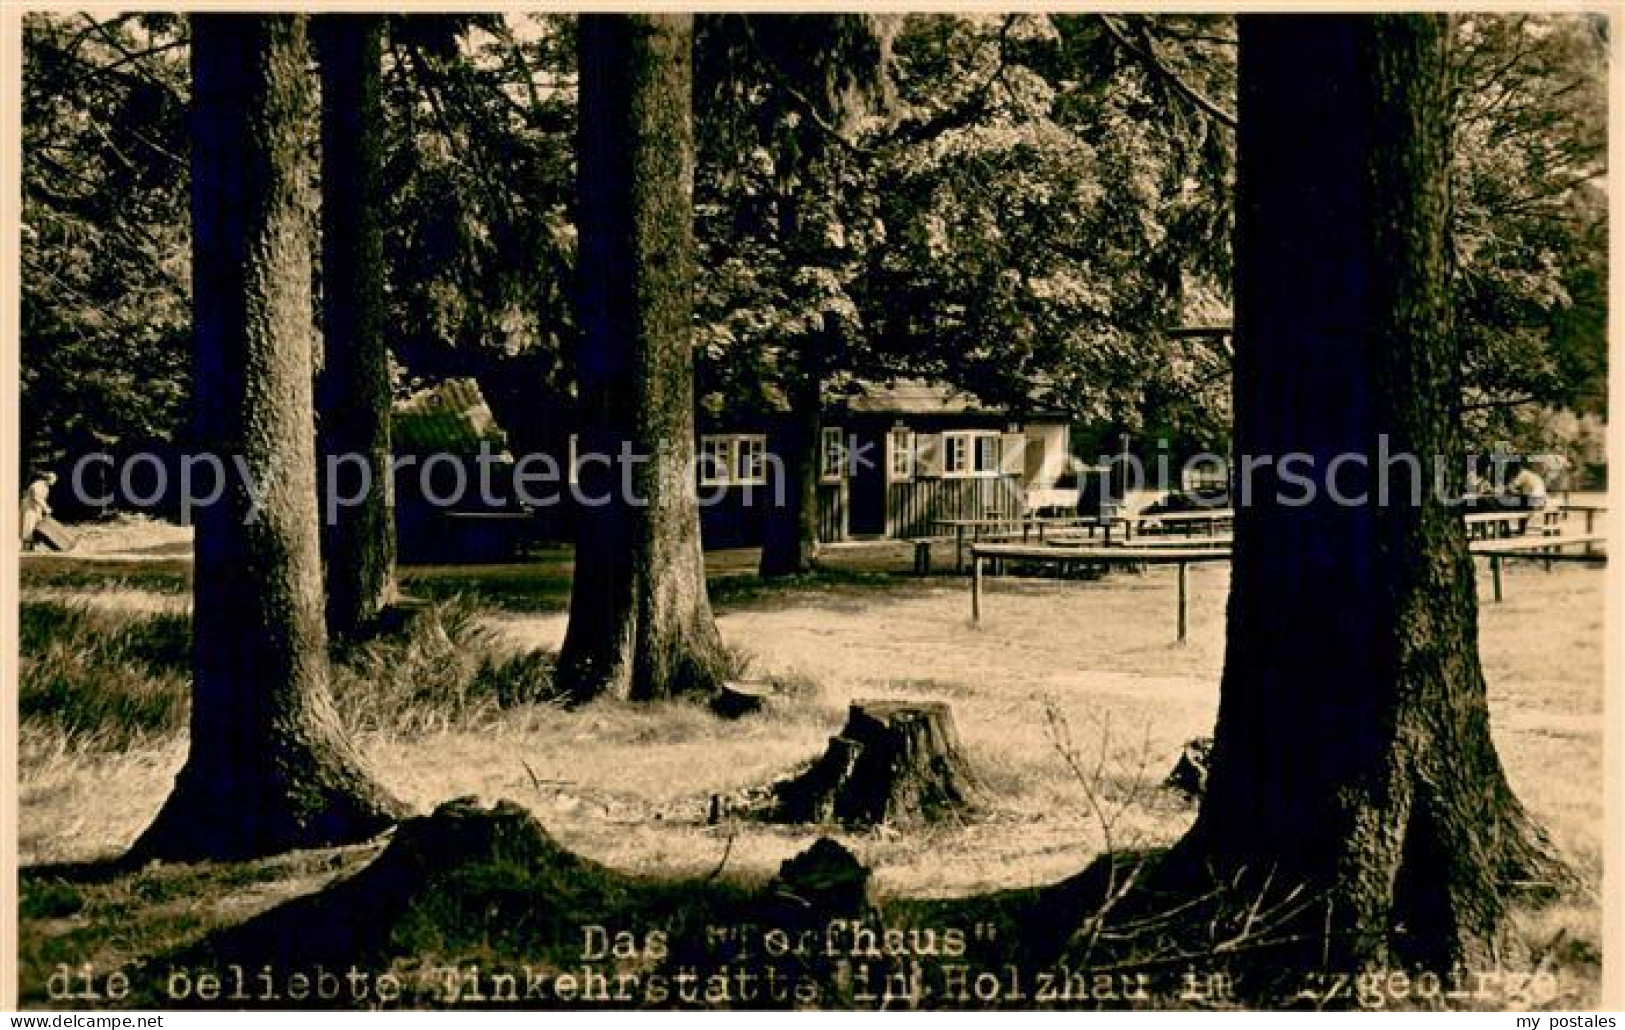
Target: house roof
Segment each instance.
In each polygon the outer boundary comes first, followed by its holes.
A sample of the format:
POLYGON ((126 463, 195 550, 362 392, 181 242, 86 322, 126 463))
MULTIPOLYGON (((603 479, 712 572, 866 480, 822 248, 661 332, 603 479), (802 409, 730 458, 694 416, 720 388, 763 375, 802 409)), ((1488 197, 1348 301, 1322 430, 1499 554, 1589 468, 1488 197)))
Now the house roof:
POLYGON ((848 411, 864 413, 930 415, 951 414, 998 414, 1004 409, 989 407, 973 394, 942 383, 916 378, 905 378, 889 383, 861 382, 855 385, 862 391, 847 398, 844 405, 848 411))
POLYGON ((506 433, 499 427, 474 378, 452 379, 424 389, 394 403, 392 407, 392 426, 393 442, 396 449, 417 452, 477 453, 482 442, 498 453, 507 447, 506 433))

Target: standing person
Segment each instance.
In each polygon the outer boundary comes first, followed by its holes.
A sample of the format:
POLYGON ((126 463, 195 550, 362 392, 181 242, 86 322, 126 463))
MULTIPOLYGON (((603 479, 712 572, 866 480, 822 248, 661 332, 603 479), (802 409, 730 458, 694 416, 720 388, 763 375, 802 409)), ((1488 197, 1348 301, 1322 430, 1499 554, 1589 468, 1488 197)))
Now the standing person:
POLYGON ((49 502, 49 493, 58 478, 54 473, 47 472, 34 480, 24 492, 21 502, 21 537, 22 545, 25 550, 33 549, 36 531, 41 520, 51 515, 52 511, 49 502))

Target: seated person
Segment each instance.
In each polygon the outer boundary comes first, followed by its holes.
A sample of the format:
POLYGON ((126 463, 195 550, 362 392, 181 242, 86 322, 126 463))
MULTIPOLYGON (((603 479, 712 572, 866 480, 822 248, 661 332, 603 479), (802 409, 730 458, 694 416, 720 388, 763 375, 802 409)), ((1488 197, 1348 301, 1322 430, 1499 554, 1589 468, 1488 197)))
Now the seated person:
POLYGON ((1507 490, 1515 502, 1515 506, 1530 509, 1540 509, 1545 507, 1547 502, 1547 488, 1543 477, 1534 469, 1526 464, 1521 464, 1508 484, 1507 490))

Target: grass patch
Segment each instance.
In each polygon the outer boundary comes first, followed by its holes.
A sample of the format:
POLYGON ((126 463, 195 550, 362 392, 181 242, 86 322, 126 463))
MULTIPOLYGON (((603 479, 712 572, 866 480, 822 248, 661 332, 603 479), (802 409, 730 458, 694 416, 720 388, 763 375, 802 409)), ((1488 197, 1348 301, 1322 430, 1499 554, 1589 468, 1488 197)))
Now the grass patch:
POLYGON ((100 591, 110 589, 128 589, 168 595, 186 595, 191 590, 191 561, 187 559, 137 560, 85 559, 62 557, 45 562, 25 562, 19 569, 20 586, 25 590, 47 589, 81 591, 100 591))
MULTIPOLYGON (((464 566, 410 566, 400 569, 402 589, 411 595, 434 603, 462 599, 515 614, 564 612, 568 607, 573 569, 568 551, 542 553, 523 563, 464 566)), ((737 572, 738 563, 719 560, 709 561, 708 590, 710 601, 720 609, 747 607, 783 599, 803 603, 818 592, 841 589, 870 591, 897 585, 904 578, 888 572, 834 568, 824 568, 805 574, 764 579, 753 572, 737 572)))
MULTIPOLYGON (((63 963, 75 969, 86 963, 102 971, 123 968, 134 973, 157 957, 288 900, 317 890, 376 856, 378 845, 305 851, 250 862, 191 865, 155 865, 136 871, 104 872, 97 868, 44 867, 20 871, 19 916, 35 929, 19 938, 19 988, 26 1006, 61 1008, 46 995, 47 980, 63 963)), ((153 975, 163 976, 161 965, 153 975)))
POLYGON ((567 610, 570 595, 573 568, 567 550, 560 555, 544 554, 522 563, 465 566, 447 565, 404 566, 399 571, 402 590, 412 596, 433 603, 457 601, 519 613, 557 612, 567 610))
POLYGON ((60 880, 46 880, 29 885, 21 894, 18 915, 20 919, 34 920, 70 917, 81 912, 85 906, 85 899, 78 888, 73 884, 60 880))
POLYGON ((24 736, 56 741, 61 749, 72 752, 121 750, 177 731, 185 725, 188 708, 190 619, 177 613, 137 613, 50 601, 22 603, 19 612, 19 717, 24 736))
POLYGON ((559 699, 553 689, 554 658, 549 652, 517 649, 480 620, 481 608, 471 599, 459 595, 409 614, 401 631, 339 649, 334 666, 333 695, 343 721, 355 732, 375 731, 407 739, 449 729, 476 729, 489 724, 500 711, 526 704, 553 703, 559 699))
MULTIPOLYGON (((37 748, 69 754, 108 753, 166 741, 185 731, 190 703, 190 617, 182 612, 149 612, 95 604, 88 600, 70 603, 51 600, 28 601, 20 606, 19 712, 24 737, 37 748)), ((412 612, 395 632, 336 650, 332 674, 333 696, 341 717, 352 732, 377 732, 408 738, 451 728, 478 729, 505 708, 553 701, 551 653, 521 649, 503 640, 480 622, 480 609, 468 599, 456 598, 412 612)))

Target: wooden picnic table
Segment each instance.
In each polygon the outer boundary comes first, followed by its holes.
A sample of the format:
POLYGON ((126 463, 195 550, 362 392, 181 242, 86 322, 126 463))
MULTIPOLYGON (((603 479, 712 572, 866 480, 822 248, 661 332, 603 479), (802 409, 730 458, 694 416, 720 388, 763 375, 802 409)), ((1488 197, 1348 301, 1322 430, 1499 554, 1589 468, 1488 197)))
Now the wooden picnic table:
MULTIPOLYGON (((980 623, 984 562, 1027 561, 1058 564, 1097 564, 1110 565, 1175 564, 1178 570, 1177 641, 1183 644, 1187 638, 1187 570, 1190 563, 1230 560, 1233 552, 1228 545, 1178 546, 1168 542, 1143 540, 1137 544, 1067 546, 972 543, 972 622, 980 623)), ((1469 554, 1489 559, 1492 575, 1494 601, 1503 602, 1502 561, 1511 557, 1550 561, 1571 561, 1595 564, 1606 563, 1606 555, 1593 550, 1607 538, 1598 533, 1552 535, 1532 535, 1474 540, 1469 543, 1469 554), (1585 549, 1578 553, 1567 552, 1563 548, 1579 546, 1585 549)))
POLYGON ((1010 537, 1018 532, 1023 543, 1027 542, 1035 529, 1039 543, 1045 542, 1047 529, 1090 525, 1092 520, 1080 518, 1024 516, 976 518, 939 518, 932 521, 932 527, 952 531, 955 539, 955 572, 964 572, 964 552, 966 531, 970 529, 973 544, 982 540, 984 536, 1010 537))
POLYGON ((973 542, 980 540, 985 530, 1001 529, 1019 525, 1021 521, 1020 516, 1006 518, 997 517, 969 518, 935 518, 932 523, 934 528, 951 531, 955 539, 955 572, 963 572, 965 539, 967 529, 973 533, 973 542))
POLYGON ((972 621, 979 624, 982 604, 983 561, 1030 561, 1061 564, 1175 564, 1178 571, 1177 640, 1181 645, 1187 640, 1187 568, 1190 563, 1230 560, 1231 550, 1226 547, 1145 547, 1128 545, 1074 548, 1007 544, 972 544, 972 621))

